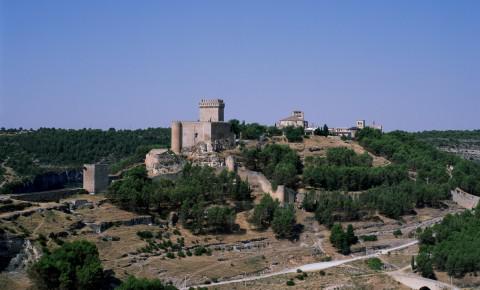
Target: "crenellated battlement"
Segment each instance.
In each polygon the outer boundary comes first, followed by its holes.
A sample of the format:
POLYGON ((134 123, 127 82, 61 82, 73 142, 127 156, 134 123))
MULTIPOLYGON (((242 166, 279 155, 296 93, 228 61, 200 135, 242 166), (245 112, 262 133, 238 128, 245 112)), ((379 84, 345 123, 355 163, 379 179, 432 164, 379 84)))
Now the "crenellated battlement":
POLYGON ((205 99, 202 99, 199 104, 199 108, 224 108, 225 106, 224 101, 221 99, 213 99, 209 100, 205 99))
POLYGON ((224 120, 224 112, 225 104, 223 100, 219 99, 213 99, 209 100, 203 99, 199 102, 199 108, 200 114, 199 121, 204 122, 223 122, 224 120))

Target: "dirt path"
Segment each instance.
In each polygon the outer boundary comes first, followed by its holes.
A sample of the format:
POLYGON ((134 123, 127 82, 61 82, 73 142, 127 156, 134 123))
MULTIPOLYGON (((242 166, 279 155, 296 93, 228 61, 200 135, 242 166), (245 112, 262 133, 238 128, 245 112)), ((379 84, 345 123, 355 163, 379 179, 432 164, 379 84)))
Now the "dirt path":
POLYGON ((0 164, 1 167, 5 170, 4 179, 0 184, 0 188, 2 187, 8 182, 12 181, 15 177, 15 173, 13 169, 5 165, 6 161, 4 161, 4 162, 0 164))
POLYGON ((413 289, 419 289, 424 286, 425 286, 432 290, 442 290, 447 289, 460 290, 460 288, 438 281, 421 277, 415 274, 411 273, 406 273, 400 270, 396 271, 386 273, 395 280, 413 289))
POLYGON ((326 262, 319 262, 315 263, 307 264, 293 268, 287 269, 280 271, 267 274, 226 281, 223 281, 215 283, 200 285, 193 285, 186 287, 180 288, 185 290, 191 287, 209 287, 217 285, 222 285, 250 281, 281 275, 291 273, 295 273, 299 269, 305 272, 318 271, 356 261, 378 256, 383 254, 387 254, 390 252, 400 250, 417 244, 419 240, 413 240, 402 245, 381 250, 375 252, 375 253, 367 255, 363 255, 347 259, 338 260, 326 262))

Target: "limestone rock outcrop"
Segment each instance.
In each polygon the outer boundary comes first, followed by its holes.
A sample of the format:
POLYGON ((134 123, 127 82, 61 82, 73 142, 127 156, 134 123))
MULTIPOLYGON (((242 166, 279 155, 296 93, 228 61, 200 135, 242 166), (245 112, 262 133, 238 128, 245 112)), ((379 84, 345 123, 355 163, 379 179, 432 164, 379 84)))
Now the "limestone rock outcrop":
POLYGON ((184 163, 182 158, 178 156, 166 149, 152 149, 146 156, 145 161, 146 169, 149 177, 152 177, 164 174, 171 174, 178 173, 182 168, 184 163))

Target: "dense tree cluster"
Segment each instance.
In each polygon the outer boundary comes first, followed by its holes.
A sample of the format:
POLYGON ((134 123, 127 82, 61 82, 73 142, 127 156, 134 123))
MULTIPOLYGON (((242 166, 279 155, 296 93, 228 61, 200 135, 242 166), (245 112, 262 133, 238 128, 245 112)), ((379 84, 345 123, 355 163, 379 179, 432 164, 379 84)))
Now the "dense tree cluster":
POLYGON ((271 180, 274 187, 278 185, 286 185, 290 187, 295 187, 297 180, 297 175, 301 173, 302 168, 302 164, 299 157, 296 152, 285 145, 269 144, 263 148, 245 149, 243 150, 242 154, 245 159, 245 164, 249 169, 263 172, 268 179, 271 180))
POLYGON ((314 135, 321 136, 325 136, 325 137, 329 135, 330 135, 328 126, 325 123, 323 127, 316 128, 314 131, 314 135))
POLYGON ((302 141, 305 134, 304 129, 303 127, 297 127, 290 126, 283 128, 283 131, 285 135, 285 136, 289 142, 300 142, 302 141))
POLYGON ((147 178, 147 173, 144 166, 140 166, 133 168, 124 173, 123 179, 113 182, 108 189, 108 195, 114 203, 118 204, 122 208, 142 212, 148 212, 153 203, 155 187, 151 179, 147 178))
POLYGON ((284 134, 286 135, 288 139, 292 138, 291 142, 301 141, 303 137, 304 133, 303 128, 294 130, 291 130, 291 128, 287 128, 281 129, 275 126, 267 126, 261 125, 257 123, 245 123, 245 121, 241 122, 235 119, 229 121, 232 127, 232 131, 236 134, 236 136, 245 140, 257 140, 263 136, 267 137, 280 136, 284 134))
POLYGON ((403 167, 394 165, 372 168, 372 158, 368 153, 356 154, 352 149, 340 147, 341 148, 328 148, 326 157, 310 157, 305 160, 305 169, 303 175, 303 182, 308 185, 329 190, 342 190, 355 191, 367 189, 384 184, 395 184, 408 178, 407 170, 403 167))
POLYGON ((353 226, 349 224, 346 231, 343 230, 342 225, 337 223, 332 226, 331 230, 330 241, 337 250, 344 255, 347 255, 351 253, 351 245, 356 244, 358 240, 354 233, 353 226))
POLYGON ((207 232, 218 233, 231 233, 235 228, 235 216, 236 218, 235 210, 226 206, 218 206, 206 207, 209 205, 200 199, 193 203, 191 199, 189 199, 184 203, 182 205, 180 211, 180 220, 185 228, 191 229, 194 233, 203 233, 207 232))
POLYGON ((252 214, 249 220, 250 222, 260 229, 265 229, 269 228, 273 220, 274 214, 280 205, 279 201, 273 199, 270 195, 266 194, 262 198, 260 202, 255 206, 252 214))
POLYGON ((255 225, 259 229, 266 230, 270 225, 278 238, 294 239, 298 236, 300 229, 296 222, 295 210, 292 205, 287 205, 281 206, 278 200, 274 200, 269 194, 265 194, 259 203, 255 206, 252 214, 249 219, 249 222, 255 225))
MULTIPOLYGON (((46 251, 43 256, 28 269, 28 274, 33 283, 32 289, 45 290, 81 289, 85 290, 112 289, 111 281, 115 285, 117 280, 110 277, 104 273, 103 269, 97 248, 93 243, 83 240, 64 243, 59 247, 51 252, 46 251)), ((156 279, 150 280, 131 276, 127 280, 123 282, 115 289, 124 290, 176 290, 176 287, 169 285, 164 285, 160 280, 156 279)))
POLYGON ((275 210, 274 215, 272 222, 272 229, 278 238, 283 239, 293 239, 297 237, 299 233, 297 227, 295 212, 295 209, 292 204, 286 204, 283 206, 279 207, 275 210))
POLYGON ((342 190, 353 191, 366 190, 376 186, 386 184, 390 185, 398 183, 408 178, 408 174, 404 167, 393 165, 382 167, 357 167, 335 166, 321 166, 315 165, 313 166, 306 166, 304 170, 303 179, 305 184, 318 188, 322 188, 326 190, 342 190))
MULTIPOLYGON (((4 136, 0 136, 0 159, 4 160, 10 156, 8 163, 15 162, 16 156, 26 156, 30 162, 37 159, 40 164, 67 166, 78 166, 84 163, 97 162, 103 160, 112 160, 116 161, 134 154, 138 147, 151 145, 168 146, 170 139, 170 133, 168 128, 152 128, 141 130, 117 130, 113 129, 105 130, 90 129, 74 130, 47 128, 42 128, 35 131, 26 133, 4 136)), ((20 173, 23 173, 19 167, 20 173)), ((13 166, 15 170, 18 168, 13 166)))
POLYGON ((85 163, 92 163, 102 161, 106 161, 113 164, 112 168, 117 170, 144 159, 146 153, 153 147, 166 147, 170 142, 170 130, 166 128, 150 128, 142 130, 116 130, 112 128, 108 130, 86 129, 79 130, 47 128, 41 128, 37 130, 25 131, 15 134, 0 134, 0 162, 13 169, 17 175, 28 180, 36 175, 49 170, 69 168, 79 168, 85 163))
POLYGON ((383 156, 396 163, 404 165, 410 170, 416 173, 416 179, 429 183, 444 184, 448 184, 450 188, 458 186, 470 193, 480 195, 480 165, 440 151, 431 145, 422 141, 412 133, 396 131, 384 134, 377 130, 368 128, 362 130, 357 134, 360 144, 375 154, 383 156), (446 166, 453 166, 453 170, 450 177, 446 166))
POLYGON ((229 232, 233 230, 235 223, 235 211, 226 205, 227 200, 246 202, 251 201, 250 188, 248 183, 241 180, 239 176, 225 170, 216 176, 214 168, 195 166, 187 164, 178 178, 174 181, 163 179, 153 181, 147 177, 144 165, 134 168, 126 172, 123 179, 115 182, 109 187, 108 194, 112 201, 125 209, 143 212, 147 212, 153 209, 159 212, 163 210, 180 210, 180 219, 184 226, 193 230, 197 233, 206 232, 229 232))
POLYGON ((327 227, 331 227, 336 222, 357 220, 362 215, 358 198, 354 198, 353 196, 340 192, 324 192, 316 193, 312 191, 305 195, 302 205, 304 209, 311 212, 315 212, 315 217, 319 223, 326 225, 327 227))
POLYGON ((450 276, 461 277, 468 273, 480 271, 480 206, 474 211, 466 211, 462 213, 453 215, 447 215, 442 222, 424 231, 420 236, 420 240, 421 246, 419 255, 416 260, 418 269, 425 277, 432 277, 433 272, 432 267, 442 271, 447 271, 450 276))
POLYGON ((432 131, 426 131, 415 133, 415 136, 437 147, 451 146, 452 147, 464 144, 466 140, 470 145, 480 145, 480 130, 454 130, 438 131, 434 130, 432 131))
POLYGON ((46 253, 29 269, 28 273, 36 289, 42 290, 65 289, 102 289, 104 285, 104 273, 96 246, 88 241, 77 241, 70 243, 65 243, 51 253, 46 253))
POLYGON ((414 207, 422 207, 426 206, 433 207, 440 207, 441 201, 449 198, 449 192, 446 185, 430 184, 423 182, 404 181, 395 185, 385 185, 373 188, 360 195, 360 201, 362 205, 371 208, 377 209, 382 213, 389 217, 397 219, 401 216, 413 212, 414 207))
POLYGON ((368 153, 356 154, 353 150, 346 148, 329 148, 326 157, 310 157, 305 160, 306 165, 304 171, 303 178, 303 182, 308 185, 318 188, 322 188, 326 190, 342 190, 353 191, 364 190, 385 184, 396 184, 408 178, 408 174, 406 168, 402 166, 392 165, 381 167, 372 167, 372 158, 368 153))
POLYGON ((342 147, 336 147, 334 148, 328 148, 326 155, 326 161, 325 159, 327 165, 336 166, 350 166, 371 167, 372 165, 373 159, 366 151, 362 154, 356 154, 354 150, 348 148, 342 147))

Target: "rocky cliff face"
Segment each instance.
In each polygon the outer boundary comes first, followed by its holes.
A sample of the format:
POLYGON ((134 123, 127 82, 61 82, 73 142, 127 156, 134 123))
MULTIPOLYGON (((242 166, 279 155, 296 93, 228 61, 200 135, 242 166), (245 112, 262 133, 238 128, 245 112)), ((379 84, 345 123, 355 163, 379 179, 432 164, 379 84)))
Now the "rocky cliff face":
POLYGON ((10 261, 18 255, 23 249, 24 244, 25 240, 21 236, 11 234, 3 230, 0 230, 0 271, 3 271, 9 267, 10 261))
POLYGON ((7 267, 6 266, 6 271, 12 272, 13 271, 21 271, 27 269, 28 266, 32 264, 40 258, 41 254, 39 250, 35 247, 33 245, 30 240, 26 239, 22 244, 21 250, 11 259, 7 267))
POLYGON ((31 181, 26 182, 13 188, 13 193, 24 193, 42 191, 58 189, 64 188, 66 185, 73 184, 78 184, 82 182, 83 178, 82 171, 79 169, 73 169, 60 172, 48 172, 38 175, 31 181))

